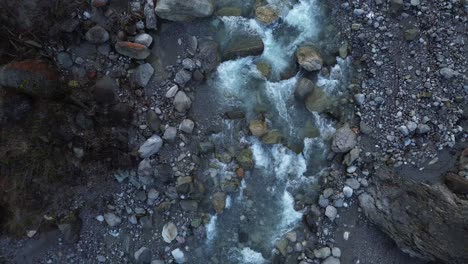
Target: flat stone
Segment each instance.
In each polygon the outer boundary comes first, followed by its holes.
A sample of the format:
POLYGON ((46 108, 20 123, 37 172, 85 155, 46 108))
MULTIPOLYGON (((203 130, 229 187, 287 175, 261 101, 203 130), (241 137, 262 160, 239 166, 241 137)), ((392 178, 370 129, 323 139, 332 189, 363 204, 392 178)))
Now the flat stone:
POLYGON ((146 87, 146 86, 149 82, 151 78, 154 73, 154 68, 148 62, 137 67, 134 71, 132 75, 132 79, 138 86, 142 87, 146 87))
POLYGON ((153 136, 146 140, 140 147, 138 151, 139 154, 141 158, 147 158, 155 154, 160 150, 163 145, 163 140, 157 135, 153 135, 153 136))
POLYGON ((142 60, 147 58, 150 54, 150 50, 144 45, 136 43, 130 42, 121 41, 116 43, 115 46, 116 51, 120 54, 134 59, 142 60))
POLYGON ((172 98, 176 96, 174 95, 176 95, 178 91, 178 86, 176 85, 174 85, 170 87, 167 91, 165 95, 166 98, 172 98))
POLYGON ((179 131, 180 130, 185 133, 190 134, 192 134, 194 127, 195 123, 191 120, 189 119, 185 119, 180 123, 179 127, 179 131))
POLYGON ((85 39, 94 44, 101 44, 109 40, 110 37, 108 32, 103 28, 99 26, 95 26, 90 29, 89 29, 85 35, 85 39))
POLYGON ((134 42, 140 44, 141 44, 147 47, 150 47, 151 43, 152 43, 153 39, 150 34, 144 33, 142 33, 137 35, 136 34, 134 42))

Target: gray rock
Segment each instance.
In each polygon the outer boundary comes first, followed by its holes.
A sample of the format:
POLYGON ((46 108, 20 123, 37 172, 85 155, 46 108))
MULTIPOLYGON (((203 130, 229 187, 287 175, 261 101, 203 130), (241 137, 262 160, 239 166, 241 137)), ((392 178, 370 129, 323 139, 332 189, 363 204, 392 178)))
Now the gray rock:
POLYGON ((346 178, 345 184, 355 190, 359 189, 360 185, 359 181, 353 178, 348 178, 347 180, 346 178))
POLYGON ((333 196, 334 190, 332 188, 328 188, 323 191, 323 195, 325 198, 329 198, 332 194, 333 196))
POLYGON ((154 132, 159 132, 160 130, 161 125, 161 121, 158 115, 152 110, 151 110, 147 112, 146 119, 147 126, 151 128, 154 132))
POLYGON ((318 203, 320 207, 325 208, 329 205, 329 199, 325 198, 322 194, 321 196, 320 194, 318 203))
POLYGON ((170 243, 177 237, 178 233, 178 232, 177 228, 175 224, 171 222, 167 222, 163 227, 162 234, 163 239, 166 243, 170 243))
POLYGON ((176 95, 173 102, 174 106, 177 111, 182 113, 185 112, 191 108, 191 104, 192 104, 191 100, 183 91, 179 91, 176 95))
POLYGON ((147 194, 148 200, 152 201, 156 201, 154 200, 158 199, 159 195, 159 193, 156 189, 152 188, 148 191, 148 196, 147 194))
POLYGON ((185 211, 189 211, 196 212, 198 209, 198 202, 194 200, 184 200, 180 201, 180 203, 181 208, 185 211))
POLYGON ((153 136, 146 140, 140 147, 138 151, 140 157, 143 158, 147 158, 155 154, 160 150, 163 145, 163 140, 157 135, 153 135, 153 136))
POLYGON ((179 131, 180 130, 185 133, 190 134, 192 134, 194 127, 195 123, 191 120, 189 119, 185 119, 180 123, 179 127, 179 131))
POLYGON ((110 227, 114 227, 118 225, 122 222, 121 218, 117 216, 113 213, 107 213, 105 214, 104 215, 104 219, 106 222, 110 227))
POLYGON ((356 103, 358 106, 362 106, 364 104, 365 100, 365 96, 366 95, 359 93, 354 95, 354 99, 356 103))
POLYGON ((296 98, 302 101, 306 99, 308 95, 312 93, 315 87, 315 84, 310 80, 306 78, 301 78, 297 84, 294 94, 295 98, 296 98))
POLYGON ((199 50, 198 58, 201 62, 202 66, 202 70, 206 73, 212 72, 213 70, 217 68, 221 61, 221 55, 219 50, 219 46, 216 42, 211 40, 206 40, 208 41, 202 41, 199 46, 200 52, 199 50))
POLYGON ((355 147, 357 143, 357 137, 355 133, 350 129, 348 124, 347 124, 342 127, 338 129, 335 133, 333 137, 332 148, 333 151, 337 153, 345 153, 349 151, 355 147))
POLYGON ((173 85, 173 86, 169 88, 165 95, 166 98, 172 98, 176 95, 178 91, 178 87, 177 85, 173 85))
POLYGON ((341 256, 341 249, 337 247, 333 247, 332 250, 332 255, 337 258, 340 258, 341 256))
POLYGON ((138 86, 142 87, 146 87, 151 78, 154 73, 154 70, 150 63, 146 63, 137 67, 134 71, 132 75, 132 79, 138 86))
POLYGON ((410 133, 409 129, 405 126, 403 125, 398 128, 398 129, 403 136, 408 136, 410 133))
POLYGON ((146 26, 147 29, 152 29, 156 30, 157 28, 157 17, 156 17, 154 1, 152 0, 146 0, 146 3, 144 7, 144 11, 146 26))
POLYGON ((191 72, 184 69, 182 69, 176 73, 174 81, 181 86, 183 86, 188 82, 190 81, 192 77, 192 73, 191 72))
POLYGON ((345 186, 344 188, 343 186, 343 194, 346 195, 344 196, 348 198, 352 197, 353 193, 353 189, 350 187, 349 186, 345 186))
POLYGON ((148 158, 146 158, 141 161, 140 162, 138 166, 138 175, 142 177, 149 177, 153 176, 154 172, 154 171, 148 158))
POLYGON ((416 131, 417 134, 425 134, 429 132, 430 132, 431 129, 429 125, 425 124, 418 124, 416 131))
POLYGON ((63 69, 67 69, 74 65, 70 55, 66 52, 59 52, 57 55, 57 66, 63 69))
POLYGON ((171 142, 175 141, 177 134, 177 129, 174 127, 170 126, 166 128, 163 137, 163 139, 171 142))
POLYGON ((151 262, 151 252, 148 248, 144 247, 141 247, 139 250, 134 253, 134 257, 136 261, 137 264, 150 264, 151 262))
POLYGON ((182 63, 183 68, 187 70, 192 71, 195 69, 196 69, 196 65, 194 61, 192 59, 188 58, 187 58, 183 60, 182 63))
POLYGON ((447 67, 445 68, 440 69, 439 74, 440 72, 440 75, 446 79, 450 79, 458 75, 459 74, 458 72, 453 70, 454 69, 448 68, 447 67))
POLYGON ((357 167, 353 165, 348 167, 347 167, 346 171, 348 174, 352 174, 352 173, 356 172, 357 168, 357 167))
POLYGON ((317 250, 314 250, 314 255, 315 257, 320 259, 324 259, 330 256, 331 255, 331 251, 329 247, 324 247, 317 250))
POLYGON ((344 162, 347 166, 351 166, 354 162, 355 161, 359 158, 360 153, 360 149, 358 148, 353 148, 350 152, 346 154, 344 158, 344 162))
POLYGON ((330 205, 326 207, 325 214, 332 222, 336 217, 337 215, 337 209, 334 207, 330 205))
POLYGON ((181 264, 181 263, 185 263, 186 261, 185 255, 184 255, 183 251, 178 248, 175 249, 171 251, 171 255, 172 255, 176 263, 181 264))
POLYGON ((190 1, 182 0, 158 0, 156 6, 155 11, 157 15, 161 18, 174 21, 186 21, 194 19, 192 18, 204 17, 208 17, 212 15, 214 11, 215 6, 213 0, 194 0, 190 1))
POLYGON ((408 121, 406 124, 406 126, 411 134, 413 132, 417 129, 417 125, 416 123, 412 121, 408 121))
POLYGON ((339 259, 332 256, 329 257, 320 263, 323 264, 340 264, 340 260, 339 259))
POLYGON ((103 28, 97 25, 89 29, 85 35, 86 40, 94 44, 101 44, 109 40, 110 37, 108 32, 103 28))
POLYGON ((150 47, 151 43, 152 43, 153 39, 150 34, 144 33, 142 33, 137 35, 136 34, 134 42, 140 44, 141 44, 147 47, 150 47))

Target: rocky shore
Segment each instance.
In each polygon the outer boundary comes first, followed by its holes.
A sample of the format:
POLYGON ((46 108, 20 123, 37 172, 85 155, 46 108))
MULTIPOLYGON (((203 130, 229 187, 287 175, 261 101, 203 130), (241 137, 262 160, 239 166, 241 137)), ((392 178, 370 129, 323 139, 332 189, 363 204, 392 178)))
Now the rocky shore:
POLYGON ((37 11, 53 7, 34 1, 16 7, 8 1, 3 5, 26 21, 20 27, 14 18, 1 16, 6 25, 24 33, 21 39, 7 33, 11 43, 1 44, 0 95, 2 199, 0 201, 0 263, 468 263, 468 95, 467 55, 467 1, 183 1, 183 0, 107 1, 107 0, 83 1, 63 8, 60 22, 49 26, 38 22, 37 11), (267 41, 277 37, 294 49, 273 51, 291 55, 274 66, 270 53, 274 44, 267 41), (293 9, 300 22, 312 13, 320 23, 312 34, 285 15, 293 9), (28 30, 36 22, 41 35, 31 36, 28 30), (210 252, 209 247, 228 251, 235 259, 224 260, 228 252, 210 252), (309 152, 324 152, 310 161, 305 156, 309 152), (314 170, 309 178, 303 176, 307 170, 314 170), (283 84, 293 89, 278 91, 283 84), (277 230, 278 214, 283 222, 277 230), (273 174, 263 182, 263 174, 273 174), (242 91, 233 88, 242 85, 242 91))

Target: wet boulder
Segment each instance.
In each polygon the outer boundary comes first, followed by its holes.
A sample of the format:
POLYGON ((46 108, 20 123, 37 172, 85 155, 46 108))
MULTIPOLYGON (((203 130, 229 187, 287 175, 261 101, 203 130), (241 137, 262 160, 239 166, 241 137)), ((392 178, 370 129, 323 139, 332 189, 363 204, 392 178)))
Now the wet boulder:
POLYGON ((323 61, 323 60, 320 55, 315 49, 313 46, 309 45, 305 45, 298 48, 296 52, 296 57, 299 64, 304 70, 312 72, 314 71, 318 71, 322 69, 323 61))
POLYGON ((264 5, 266 6, 261 6, 256 8, 255 12, 255 16, 257 20, 267 25, 275 23, 279 18, 278 13, 276 9, 273 5, 264 5))
POLYGON ((345 153, 349 151, 355 147, 357 143, 357 137, 355 133, 351 130, 348 124, 345 124, 344 126, 338 129, 335 133, 333 137, 332 146, 332 150, 337 153, 345 153))
POLYGON ((219 45, 215 41, 209 40, 205 40, 207 41, 202 41, 199 46, 199 51, 198 58, 201 62, 202 66, 201 65, 202 69, 205 73, 208 73, 212 71, 217 68, 221 61, 221 55, 219 49, 219 45))
POLYGON ((278 144, 282 142, 283 136, 279 131, 275 130, 271 130, 262 137, 262 142, 266 144, 278 144))
POLYGON ((372 184, 367 191, 359 196, 359 203, 367 218, 379 227, 393 239, 401 250, 411 255, 431 262, 444 263, 468 263, 468 242, 466 238, 468 227, 468 200, 459 197, 441 183, 431 185, 423 183, 419 183, 399 177, 392 169, 384 167, 373 173, 372 184))
POLYGON ((11 89, 15 91, 38 97, 50 97, 63 91, 58 84, 58 74, 56 69, 46 62, 41 60, 25 60, 10 63, 0 67, 0 86, 11 89))
MULTIPOLYGON (((311 112, 313 113, 314 112, 321 113, 327 110, 331 107, 331 102, 327 95, 321 88, 317 87, 316 87, 314 88, 313 88, 311 93, 307 96, 305 104, 306 104, 306 108, 311 112)), ((305 92, 306 88, 300 92, 305 92)), ((304 88, 306 87, 301 87, 304 88)))
POLYGON ((302 101, 306 99, 308 95, 312 93, 314 91, 315 85, 312 81, 306 78, 301 78, 298 82, 296 86, 294 94, 295 98, 302 101))
POLYGON ((243 169, 248 170, 253 168, 254 164, 252 151, 248 148, 241 150, 240 152, 236 157, 236 159, 239 164, 243 169))
POLYGON ((213 207, 216 212, 216 213, 220 214, 224 211, 226 204, 226 193, 222 192, 217 192, 212 195, 212 203, 213 207))
POLYGON ((257 120, 251 120, 249 125, 249 129, 252 134, 253 135, 259 137, 263 136, 264 135, 268 132, 266 123, 265 121, 257 120))
POLYGON ((156 6, 155 11, 158 16, 164 19, 175 21, 189 21, 195 18, 208 17, 213 14, 215 5, 213 0, 194 0, 190 1, 184 0, 158 0, 156 6))
POLYGON ((229 42, 224 50, 223 55, 223 60, 230 60, 234 59, 238 57, 257 56, 262 54, 264 49, 264 44, 260 36, 256 35, 250 35, 246 36, 242 35, 241 36, 233 37, 229 42))

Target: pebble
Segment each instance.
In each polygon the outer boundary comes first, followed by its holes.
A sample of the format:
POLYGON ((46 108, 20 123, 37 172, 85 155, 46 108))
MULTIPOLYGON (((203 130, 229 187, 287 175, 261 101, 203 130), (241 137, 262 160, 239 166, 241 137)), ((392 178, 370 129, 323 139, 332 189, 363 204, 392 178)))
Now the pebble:
POLYGON ((104 220, 104 216, 100 215, 98 215, 98 217, 97 215, 95 219, 100 222, 103 222, 104 220))
POLYGON ((178 86, 176 85, 174 85, 168 89, 165 95, 166 98, 172 98, 176 95, 178 91, 178 86))
POLYGON ((187 58, 183 60, 182 63, 183 68, 187 70, 192 71, 196 68, 196 64, 195 63, 192 59, 188 58, 187 58))
POLYGON ((345 184, 355 190, 359 189, 360 185, 359 181, 353 178, 348 178, 345 182, 345 184))
POLYGON ((141 44, 147 47, 150 47, 151 43, 152 43, 153 39, 150 34, 145 33, 141 33, 136 36, 134 42, 140 44, 141 44))
POLYGON ((330 205, 329 205, 326 207, 325 214, 332 222, 336 218, 337 214, 337 209, 334 207, 330 205))
POLYGON ((314 250, 314 256, 317 258, 324 259, 330 256, 331 255, 331 251, 329 247, 324 247, 317 250, 314 250))
POLYGON ((163 227, 162 234, 163 239, 166 243, 170 243, 177 237, 178 233, 178 232, 177 228, 175 224, 171 222, 167 222, 163 227))
POLYGON ((153 135, 153 136, 146 140, 140 147, 138 151, 140 157, 144 159, 149 157, 152 155, 156 154, 161 148, 163 146, 163 142, 161 138, 157 135, 153 135))
POLYGON ((174 106, 175 109, 179 112, 185 112, 190 109, 192 103, 190 98, 182 91, 179 91, 176 95, 173 102, 174 106))
POLYGON ((107 213, 103 215, 106 222, 110 227, 114 227, 118 225, 122 222, 121 218, 117 216, 113 213, 107 213))
POLYGON ((163 138, 164 139, 168 141, 172 142, 176 139, 177 133, 177 129, 174 127, 170 126, 168 127, 167 127, 164 133, 163 138))
POLYGON ((103 28, 100 26, 97 25, 89 29, 85 35, 86 40, 94 44, 101 44, 109 40, 110 36, 108 32, 103 28))
POLYGON ((356 172, 357 168, 356 166, 352 165, 353 166, 349 166, 346 170, 348 174, 352 174, 352 173, 356 172))
POLYGON ((332 255, 335 257, 340 258, 341 256, 341 249, 337 247, 333 247, 332 250, 332 255))
POLYGON ((322 262, 321 264, 340 264, 340 260, 339 259, 332 256, 329 257, 322 262))
POLYGON ((171 250, 171 255, 172 255, 176 263, 181 264, 186 262, 185 256, 183 252, 183 251, 178 248, 177 248, 172 251, 171 250))
POLYGON ((137 67, 134 71, 132 75, 132 79, 138 86, 142 87, 146 87, 146 86, 149 82, 151 78, 154 73, 154 68, 148 62, 137 67))
POLYGON ((185 133, 190 134, 192 134, 194 127, 195 123, 191 120, 189 119, 185 119, 180 123, 179 127, 179 131, 180 130, 185 133))
POLYGON ((346 185, 343 189, 343 194, 346 195, 344 196, 348 198, 352 197, 353 193, 353 189, 351 187, 347 186, 346 185))

